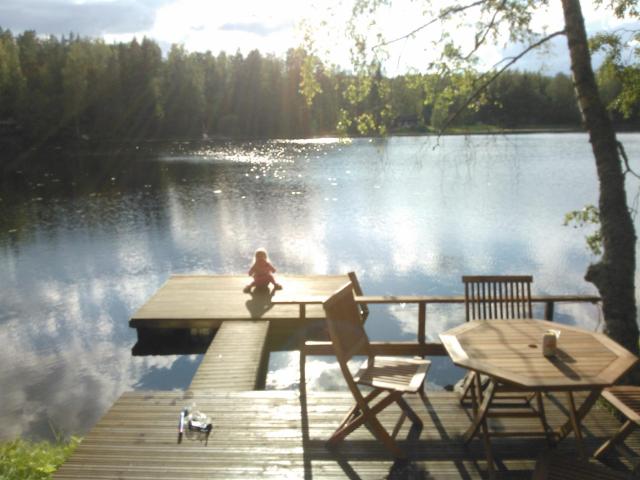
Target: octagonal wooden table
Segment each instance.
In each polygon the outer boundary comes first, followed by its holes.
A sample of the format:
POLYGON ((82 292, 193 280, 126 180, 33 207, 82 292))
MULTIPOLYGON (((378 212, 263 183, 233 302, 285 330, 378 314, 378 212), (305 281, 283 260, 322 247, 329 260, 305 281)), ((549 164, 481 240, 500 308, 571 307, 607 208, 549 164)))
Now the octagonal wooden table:
POLYGON ((489 384, 482 394, 481 404, 474 403, 474 418, 464 437, 467 443, 481 430, 491 469, 493 465, 486 419, 498 385, 504 385, 525 391, 565 392, 569 416, 568 421, 555 432, 555 437, 559 442, 573 430, 579 453, 584 457, 584 449, 580 427, 581 422, 594 404, 604 387, 611 386, 638 361, 637 357, 603 334, 587 331, 583 329, 536 319, 478 320, 468 322, 441 334, 440 338, 454 364, 488 376, 489 384), (542 352, 542 336, 549 328, 560 331, 556 354, 546 358, 542 352), (573 393, 578 391, 589 392, 582 404, 577 408, 573 393))

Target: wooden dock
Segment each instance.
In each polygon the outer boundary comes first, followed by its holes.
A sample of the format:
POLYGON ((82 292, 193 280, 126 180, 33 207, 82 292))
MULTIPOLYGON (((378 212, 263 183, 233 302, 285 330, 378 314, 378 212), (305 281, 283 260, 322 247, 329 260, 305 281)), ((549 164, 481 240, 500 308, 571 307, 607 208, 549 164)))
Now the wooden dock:
MULTIPOLYGON (((174 275, 131 317, 129 324, 138 331, 139 343, 133 350, 153 351, 153 345, 160 338, 162 342, 171 341, 175 338, 174 331, 205 330, 218 329, 190 386, 194 390, 237 391, 252 390, 261 387, 266 352, 265 348, 271 324, 278 328, 301 329, 324 318, 322 307, 318 304, 301 307, 296 304, 274 304, 273 300, 282 295, 267 290, 255 291, 249 294, 242 290, 249 280, 248 276, 236 275, 174 275), (142 347, 141 343, 152 344, 142 347)), ((298 276, 289 275, 278 277, 288 297, 313 296, 322 299, 351 280, 348 275, 332 275, 298 276)))
MULTIPOLYGON (((426 403, 418 396, 407 399, 425 423, 421 430, 409 429, 410 421, 399 426, 399 438, 410 459, 396 462, 366 428, 357 429, 336 451, 327 450, 325 443, 354 401, 347 392, 267 391, 259 391, 263 376, 266 345, 271 329, 295 327, 307 334, 307 323, 324 318, 318 301, 349 281, 348 275, 280 277, 286 293, 275 298, 310 298, 306 306, 292 302, 275 305, 270 293, 243 294, 247 276, 174 276, 130 319, 130 326, 137 329, 140 341, 158 331, 166 338, 174 338, 174 331, 218 329, 187 391, 137 391, 124 393, 81 443, 75 453, 53 476, 59 480, 83 479, 164 480, 257 478, 290 479, 381 479, 477 479, 486 477, 485 450, 478 439, 465 446, 460 437, 469 425, 472 413, 460 406, 453 392, 429 392, 426 403), (179 439, 177 426, 180 409, 193 403, 212 417, 214 428, 209 436, 188 432, 179 439)), ((547 447, 544 438, 497 438, 492 442, 500 478, 530 478, 538 455, 547 447)), ((443 355, 442 345, 425 343, 426 306, 432 303, 460 303, 460 297, 393 297, 397 301, 419 304, 419 331, 411 355, 443 355)), ((604 408, 594 408, 584 421, 585 445, 590 453, 617 429, 620 423, 604 408)), ((492 419, 494 429, 540 430, 536 419, 492 419)), ((551 427, 567 420, 562 402, 549 395, 544 402, 551 427)), ((401 413, 392 406, 378 417, 391 432, 401 413)), ((329 354, 332 347, 323 341, 305 348, 306 354, 329 354)), ((390 355, 408 351, 406 345, 384 343, 375 346, 390 355)), ((545 297, 545 314, 553 312, 553 302, 574 300, 568 297, 545 297)), ((576 453, 572 436, 560 444, 558 450, 576 453)), ((626 443, 640 453, 640 434, 633 434, 626 443)), ((390 297, 367 297, 370 303, 388 302, 390 297)), ((576 297, 576 301, 594 301, 594 297, 576 297)))
POLYGON ((190 385, 189 390, 216 391, 226 391, 231 392, 253 390, 259 387, 261 369, 269 326, 269 322, 261 321, 247 321, 243 322, 224 322, 216 334, 215 340, 206 353, 190 385))
MULTIPOLYGON (((130 327, 138 329, 189 328, 216 328, 227 321, 265 320, 282 322, 299 320, 300 310, 297 305, 273 305, 271 299, 284 295, 288 297, 313 296, 326 298, 350 280, 347 275, 283 276, 277 277, 285 289, 273 295, 265 291, 248 294, 243 292, 243 288, 251 278, 241 275, 173 275, 132 317, 129 323, 130 327)), ((312 320, 325 318, 321 305, 312 305, 306 309, 306 318, 312 320)))
MULTIPOLYGON (((354 400, 345 392, 308 392, 305 396, 291 391, 201 392, 130 392, 123 395, 85 438, 70 460, 54 475, 57 480, 151 479, 160 480, 259 478, 285 479, 378 479, 382 478, 431 479, 480 479, 487 470, 481 440, 475 440, 466 448, 459 437, 469 425, 470 412, 461 407, 454 394, 446 392, 429 392, 426 405, 417 395, 408 400, 425 424, 421 431, 409 431, 410 421, 402 425, 398 437, 402 446, 409 454, 409 461, 395 462, 366 428, 357 429, 336 451, 329 451, 324 444, 354 400), (214 428, 209 437, 185 438, 178 444, 177 431, 178 411, 195 401, 200 409, 212 416, 214 428)), ((543 438, 512 438, 493 439, 494 454, 498 459, 499 478, 530 479, 538 455, 547 447, 543 438)), ((618 423, 605 408, 596 408, 588 415, 584 427, 586 447, 590 453, 617 428, 618 423)), ((550 425, 556 426, 566 419, 561 402, 551 397, 544 400, 550 425)), ((509 419, 505 424, 494 418, 495 424, 539 431, 537 419, 509 419)), ((389 407, 380 418, 390 431, 401 413, 398 408, 389 407)), ((575 442, 571 436, 557 447, 561 451, 575 454, 575 442)), ((640 448, 640 437, 636 435, 627 441, 637 452, 640 448)))

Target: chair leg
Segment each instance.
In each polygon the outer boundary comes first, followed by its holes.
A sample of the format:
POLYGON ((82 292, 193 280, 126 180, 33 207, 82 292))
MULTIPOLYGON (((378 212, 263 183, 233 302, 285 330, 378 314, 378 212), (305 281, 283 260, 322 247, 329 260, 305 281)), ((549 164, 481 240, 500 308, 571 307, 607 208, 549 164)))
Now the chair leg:
POLYGON ((423 422, 402 396, 401 396, 396 399, 396 403, 399 405, 402 410, 412 421, 415 424, 422 426, 423 422))
POLYGON ((461 388, 462 390, 459 400, 461 404, 469 397, 470 391, 474 384, 476 375, 476 372, 471 371, 466 374, 461 388))
POLYGON ((637 426, 633 421, 627 420, 621 427, 614 435, 614 436, 605 442, 597 450, 593 455, 594 458, 599 460, 611 447, 618 443, 623 442, 626 438, 637 426))
MULTIPOLYGON (((356 404, 349 412, 341 424, 329 439, 327 443, 329 447, 333 447, 342 441, 352 432, 359 427, 365 425, 380 442, 397 458, 406 458, 406 454, 401 450, 393 438, 382 425, 376 417, 379 412, 395 401, 397 402, 402 393, 398 392, 392 393, 378 402, 376 405, 371 408, 367 404, 380 394, 383 390, 374 390, 364 398, 365 404, 361 408, 356 404)), ((411 410, 409 406, 405 401, 406 406, 411 410)), ((414 412, 411 413, 417 417, 414 412)))
POLYGON ((495 394, 495 390, 496 386, 495 382, 491 381, 477 412, 474 417, 471 425, 463 435, 463 439, 465 444, 469 443, 476 434, 479 428, 484 424, 486 425, 486 417, 495 394))
POLYGON ((406 458, 406 453, 401 449, 393 438, 389 434, 376 417, 372 415, 372 417, 368 419, 367 423, 370 429, 377 439, 382 442, 385 447, 390 451, 395 458, 399 458, 401 459, 406 458))
POLYGON ((544 433, 547 439, 548 446, 553 446, 552 436, 550 432, 550 428, 547 422, 542 394, 540 392, 536 392, 534 395, 536 399, 538 413, 542 427, 544 433))
POLYGON ((390 395, 384 398, 372 408, 367 407, 369 403, 380 394, 384 390, 375 389, 362 399, 364 404, 362 407, 357 403, 351 408, 327 443, 331 446, 336 445, 343 440, 353 431, 360 426, 366 423, 380 411, 394 401, 394 397, 390 395))
POLYGON ((331 447, 335 446, 346 438, 346 436, 363 423, 363 413, 355 413, 357 407, 353 407, 349 412, 342 422, 327 441, 327 444, 331 447))
POLYGON ((583 440, 580 421, 577 411, 573 394, 571 391, 567 392, 567 397, 569 408, 570 419, 573 429, 578 453, 581 459, 586 458, 586 455, 583 440))
MULTIPOLYGON (((340 424, 336 431, 337 432, 342 429, 346 425, 351 422, 360 415, 360 408, 357 402, 348 412, 343 419, 340 424)), ((382 393, 382 390, 372 390, 368 395, 364 397, 363 401, 367 404, 381 393, 382 393)))

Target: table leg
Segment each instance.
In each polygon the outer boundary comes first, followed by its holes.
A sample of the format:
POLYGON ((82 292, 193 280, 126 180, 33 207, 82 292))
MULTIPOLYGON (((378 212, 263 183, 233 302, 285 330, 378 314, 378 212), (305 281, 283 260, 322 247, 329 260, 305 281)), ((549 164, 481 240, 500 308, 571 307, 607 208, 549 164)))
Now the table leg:
POLYGON ((478 429, 481 429, 482 440, 486 455, 488 472, 491 479, 495 478, 495 473, 494 462, 490 440, 490 434, 488 428, 486 417, 495 394, 496 383, 491 380, 485 392, 482 392, 482 383, 479 373, 476 378, 471 392, 472 396, 474 416, 472 424, 463 436, 465 444, 472 440, 474 436, 478 433, 478 429), (478 405, 480 399, 483 401, 478 405))
POLYGON ((552 432, 548 424, 542 396, 542 392, 536 392, 535 395, 537 406, 538 411, 543 431, 547 439, 547 443, 552 447, 554 443, 552 432))
POLYGON ((567 399, 569 406, 570 421, 575 435, 576 443, 578 451, 580 458, 586 458, 584 447, 580 423, 580 421, 577 417, 576 407, 575 400, 571 391, 567 392, 567 399))
POLYGON ((567 392, 569 407, 569 419, 557 430, 557 438, 558 442, 565 438, 571 431, 575 432, 577 442, 580 455, 584 456, 585 455, 580 426, 582 421, 593 406, 599 397, 602 389, 597 389, 591 391, 587 397, 578 409, 576 409, 575 402, 572 392, 567 392))
POLYGON ((474 372, 473 371, 471 383, 469 390, 471 396, 472 404, 472 410, 474 417, 477 416, 480 403, 482 399, 482 391, 480 379, 479 375, 474 372))
POLYGON ((463 436, 465 443, 468 443, 477 433, 478 429, 482 424, 486 425, 486 417, 490 405, 494 397, 496 385, 492 379, 487 388, 483 394, 482 402, 477 412, 474 416, 472 423, 463 436))

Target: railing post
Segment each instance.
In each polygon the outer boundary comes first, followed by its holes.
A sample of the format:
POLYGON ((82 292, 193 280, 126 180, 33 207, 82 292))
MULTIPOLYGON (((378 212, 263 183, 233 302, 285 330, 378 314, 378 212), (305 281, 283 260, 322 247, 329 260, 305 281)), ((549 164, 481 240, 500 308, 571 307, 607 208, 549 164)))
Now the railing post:
POLYGON ((418 330, 418 343, 423 344, 426 342, 426 302, 419 302, 419 307, 418 330))
POLYGON ((301 321, 304 321, 306 318, 306 304, 302 303, 300 303, 299 306, 299 317, 301 321))
POLYGON ((552 301, 546 301, 545 304, 544 315, 544 319, 549 321, 553 321, 554 311, 554 302, 552 301))

